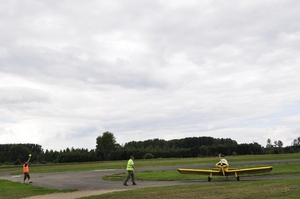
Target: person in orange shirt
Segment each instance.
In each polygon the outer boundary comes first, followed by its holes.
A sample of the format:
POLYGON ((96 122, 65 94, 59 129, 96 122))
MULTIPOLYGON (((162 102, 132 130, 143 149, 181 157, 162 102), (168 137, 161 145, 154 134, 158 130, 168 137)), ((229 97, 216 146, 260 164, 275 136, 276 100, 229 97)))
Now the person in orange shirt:
POLYGON ((33 182, 31 180, 30 182, 29 168, 29 164, 28 166, 31 156, 31 154, 30 154, 28 159, 25 163, 24 161, 23 168, 24 178, 23 182, 24 184, 26 180, 28 177, 28 182, 31 183, 33 182))

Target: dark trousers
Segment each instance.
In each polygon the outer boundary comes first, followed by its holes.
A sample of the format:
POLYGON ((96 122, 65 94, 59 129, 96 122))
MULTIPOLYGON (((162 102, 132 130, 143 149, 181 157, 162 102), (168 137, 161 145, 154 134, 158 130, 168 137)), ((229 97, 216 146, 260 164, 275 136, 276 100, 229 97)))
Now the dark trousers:
POLYGON ((135 184, 134 177, 134 172, 130 170, 127 170, 128 174, 126 179, 124 183, 125 185, 130 178, 132 179, 132 183, 135 184))
POLYGON ((24 181, 25 181, 27 177, 29 181, 30 180, 30 176, 28 172, 24 173, 24 181))

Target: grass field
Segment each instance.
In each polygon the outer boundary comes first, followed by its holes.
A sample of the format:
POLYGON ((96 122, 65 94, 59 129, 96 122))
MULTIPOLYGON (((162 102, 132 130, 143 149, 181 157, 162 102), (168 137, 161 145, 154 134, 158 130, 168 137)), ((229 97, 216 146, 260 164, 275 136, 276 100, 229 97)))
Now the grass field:
POLYGON ((299 183, 300 183, 300 179, 299 178, 295 179, 269 180, 264 181, 246 182, 241 181, 237 183, 238 182, 232 182, 212 183, 197 185, 198 184, 163 187, 151 188, 145 188, 112 193, 87 197, 83 197, 86 199, 122 199, 126 198, 135 199, 182 199, 182 198, 187 199, 205 198, 222 199, 265 199, 269 198, 274 199, 298 199, 300 194, 299 183))
MULTIPOLYGON (((199 185, 195 184, 180 186, 150 188, 146 188, 101 195, 86 198, 109 198, 122 199, 127 197, 134 198, 152 198, 150 199, 162 198, 166 199, 171 198, 233 198, 299 198, 300 191, 299 187, 300 181, 299 177, 290 179, 251 181, 243 181, 217 182, 199 185)), ((108 161, 106 162, 95 162, 87 163, 65 164, 31 165, 31 169, 32 173, 56 172, 75 171, 82 171, 100 169, 124 168, 124 161, 108 161)), ((28 184, 17 183, 5 180, 0 180, 1 187, 0 198, 11 199, 15 199, 33 195, 37 195, 58 192, 68 192, 73 190, 61 190, 49 189, 26 185, 28 184)), ((135 159, 136 168, 177 165, 178 167, 186 165, 205 164, 210 163, 215 164, 218 158, 175 158, 173 159, 159 159, 143 160, 135 159)), ((138 172, 136 175, 137 179, 146 181, 153 180, 205 180, 207 176, 179 174, 177 170, 172 171, 138 172)), ((231 162, 243 162, 252 161, 294 159, 300 159, 300 153, 296 154, 260 155, 238 156, 228 156, 227 159, 231 162)), ((294 162, 292 163, 284 163, 272 165, 274 169, 271 173, 267 173, 267 175, 300 174, 300 162, 294 162)), ((13 174, 21 174, 21 166, 0 166, 0 173, 13 174)), ((109 176, 105 176, 105 180, 124 180, 126 172, 109 176)), ((262 165, 250 165, 253 167, 262 165)))
POLYGON ((55 193, 60 192, 66 192, 75 191, 73 190, 60 190, 44 188, 40 187, 32 186, 28 184, 18 183, 6 180, 1 180, 0 178, 0 198, 3 199, 17 199, 25 197, 27 197, 35 195, 39 195, 55 193))

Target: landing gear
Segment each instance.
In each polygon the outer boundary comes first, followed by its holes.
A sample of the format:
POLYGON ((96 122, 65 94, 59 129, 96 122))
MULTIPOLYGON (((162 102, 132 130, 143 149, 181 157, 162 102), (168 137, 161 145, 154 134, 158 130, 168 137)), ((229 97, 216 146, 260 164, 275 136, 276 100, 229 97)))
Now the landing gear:
POLYGON ((210 182, 212 178, 212 173, 210 173, 210 175, 208 177, 208 182, 210 182))
POLYGON ((237 181, 240 181, 240 177, 239 177, 237 172, 235 172, 235 179, 236 177, 237 181))

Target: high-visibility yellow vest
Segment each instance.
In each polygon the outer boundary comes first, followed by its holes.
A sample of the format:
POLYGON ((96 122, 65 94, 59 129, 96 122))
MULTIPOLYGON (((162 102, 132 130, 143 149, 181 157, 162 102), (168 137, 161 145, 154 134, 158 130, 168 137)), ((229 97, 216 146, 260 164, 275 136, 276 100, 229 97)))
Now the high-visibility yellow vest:
POLYGON ((132 166, 134 163, 132 159, 129 159, 128 161, 126 170, 133 171, 134 170, 132 166))

